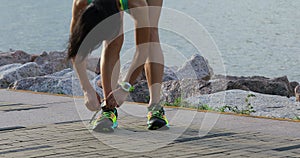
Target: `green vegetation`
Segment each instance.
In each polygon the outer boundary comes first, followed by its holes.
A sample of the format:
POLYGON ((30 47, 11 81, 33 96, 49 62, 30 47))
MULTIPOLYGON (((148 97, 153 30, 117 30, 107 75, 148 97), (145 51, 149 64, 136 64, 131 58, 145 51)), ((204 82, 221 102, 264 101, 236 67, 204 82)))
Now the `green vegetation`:
POLYGON ((257 97, 253 94, 249 94, 245 99, 245 101, 247 105, 246 104, 246 109, 240 109, 236 106, 234 106, 226 105, 219 108, 218 109, 219 112, 228 112, 226 111, 233 112, 238 114, 242 114, 249 115, 254 112, 255 112, 254 108, 251 103, 250 100, 253 97, 257 97))
POLYGON ((183 107, 191 107, 187 102, 183 101, 181 97, 178 97, 178 99, 177 97, 173 103, 169 103, 165 102, 164 105, 167 106, 183 107))
POLYGON ((214 108, 209 106, 210 105, 205 104, 204 105, 198 106, 198 108, 196 109, 201 110, 212 111, 216 111, 214 108))
POLYGON ((300 121, 300 116, 295 115, 294 120, 296 120, 300 121))
POLYGON ((146 102, 149 103, 150 101, 150 96, 145 96, 146 102))
POLYGON ((226 111, 233 112, 238 114, 242 114, 249 115, 254 112, 255 112, 253 109, 252 105, 251 108, 241 109, 240 109, 236 106, 232 106, 226 105, 218 109, 219 112, 228 112, 226 111))
MULTIPOLYGON (((183 107, 194 108, 198 110, 210 111, 221 112, 233 112, 233 113, 249 115, 254 112, 255 112, 254 108, 251 103, 251 98, 253 97, 257 97, 253 94, 249 94, 245 99, 246 107, 245 109, 240 109, 236 106, 234 106, 226 105, 216 109, 206 104, 201 105, 199 106, 195 106, 191 105, 184 101, 183 101, 181 97, 176 98, 174 102, 173 103, 169 103, 165 102, 164 105, 166 106, 183 107)), ((298 119, 300 120, 299 116, 298 119)))

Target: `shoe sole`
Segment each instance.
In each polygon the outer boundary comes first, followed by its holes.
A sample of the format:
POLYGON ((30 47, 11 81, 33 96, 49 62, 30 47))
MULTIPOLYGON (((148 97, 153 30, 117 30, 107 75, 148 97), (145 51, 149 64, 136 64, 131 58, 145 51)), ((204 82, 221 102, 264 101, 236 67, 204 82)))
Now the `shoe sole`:
POLYGON ((111 120, 107 118, 104 119, 99 122, 98 123, 94 129, 93 130, 93 131, 103 133, 110 133, 114 132, 114 128, 112 128, 113 124, 111 120))
POLYGON ((149 130, 168 130, 169 128, 170 127, 166 126, 166 122, 165 121, 161 119, 156 118, 154 119, 153 119, 149 121, 151 125, 149 126, 148 127, 149 130))

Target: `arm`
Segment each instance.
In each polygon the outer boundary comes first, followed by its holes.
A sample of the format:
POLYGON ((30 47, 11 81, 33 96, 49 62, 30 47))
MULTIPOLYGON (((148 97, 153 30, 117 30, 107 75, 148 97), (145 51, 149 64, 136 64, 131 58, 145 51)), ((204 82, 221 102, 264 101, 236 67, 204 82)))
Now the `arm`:
POLYGON ((79 78, 82 90, 83 90, 85 105, 90 111, 96 111, 100 110, 100 99, 97 95, 97 93, 94 89, 90 83, 86 70, 86 61, 85 59, 82 63, 80 60, 80 62, 73 59, 73 66, 75 69, 79 78))
POLYGON ((76 23, 80 14, 87 6, 88 5, 87 0, 73 0, 72 15, 72 17, 70 27, 70 33, 72 34, 74 26, 76 23))
MULTIPOLYGON (((76 71, 79 78, 82 89, 83 89, 85 104, 88 109, 92 111, 96 111, 100 109, 100 105, 98 100, 97 97, 96 91, 93 88, 89 81, 88 76, 86 70, 86 59, 83 61, 77 61, 76 58, 74 59, 72 59, 73 66, 76 71)), ((86 0, 74 0, 73 3, 72 14, 72 18, 70 26, 70 32, 72 35, 73 29, 77 21, 80 14, 87 6, 88 5, 86 0)))

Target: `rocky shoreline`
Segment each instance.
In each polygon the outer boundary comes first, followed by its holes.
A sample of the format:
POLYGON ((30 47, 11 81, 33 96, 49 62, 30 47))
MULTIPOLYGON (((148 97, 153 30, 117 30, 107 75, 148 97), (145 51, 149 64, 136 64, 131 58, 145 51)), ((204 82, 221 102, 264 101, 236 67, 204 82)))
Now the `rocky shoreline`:
MULTIPOLYGON (((261 76, 244 77, 215 75, 207 60, 199 55, 194 55, 179 68, 173 67, 165 67, 165 70, 162 87, 162 101, 169 105, 183 106, 204 107, 216 110, 237 112, 238 109, 242 111, 248 108, 249 115, 280 118, 299 119, 300 115, 300 104, 296 101, 295 90, 299 83, 297 82, 290 82, 286 76, 271 79, 261 76), (250 93, 255 97, 247 98, 250 93), (251 108, 249 112, 249 103, 251 108)), ((82 93, 78 79, 73 70, 70 61, 67 61, 65 52, 44 52, 39 55, 32 55, 22 51, 13 51, 9 52, 0 52, 0 88, 6 88, 20 90, 26 90, 74 96, 81 96, 82 93)), ((149 93, 145 79, 145 74, 142 73, 134 86, 136 91, 129 96, 127 101, 144 102, 149 102, 149 93)), ((88 71, 89 79, 96 89, 99 95, 103 97, 101 88, 97 86, 101 81, 101 77, 95 73, 98 58, 89 58, 88 71)), ((125 74, 129 67, 127 62, 122 68, 121 76, 125 74)))

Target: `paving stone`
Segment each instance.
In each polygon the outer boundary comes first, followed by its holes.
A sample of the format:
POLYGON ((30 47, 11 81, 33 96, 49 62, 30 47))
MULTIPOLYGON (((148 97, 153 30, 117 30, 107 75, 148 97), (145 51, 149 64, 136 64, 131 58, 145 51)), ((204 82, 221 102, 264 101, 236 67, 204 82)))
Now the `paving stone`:
MULTIPOLYGON (((300 138, 287 134, 279 136, 268 132, 252 130, 253 131, 241 130, 236 130, 228 128, 212 128, 208 134, 203 137, 199 137, 199 118, 196 117, 188 128, 176 139, 160 147, 161 144, 159 136, 163 135, 174 136, 171 130, 162 132, 150 133, 145 127, 145 118, 129 116, 122 114, 120 116, 120 127, 112 134, 96 134, 88 130, 83 122, 77 120, 39 125, 21 126, 13 126, 4 130, 0 131, 0 157, 49 157, 47 158, 56 157, 120 157, 124 158, 139 157, 173 157, 202 157, 206 158, 211 157, 259 157, 299 157, 300 153, 300 138), (150 151, 138 151, 143 147, 151 146, 155 145, 158 147, 150 151), (131 146, 131 152, 125 150, 127 146, 131 146), (109 141, 114 143, 111 145, 106 145, 109 141), (118 149, 115 146, 123 147, 118 149)), ((277 122, 278 126, 287 122, 277 122)), ((0 104, 8 104, 5 100, 0 104)), ((172 108, 167 110, 172 113, 172 108)), ((25 111, 18 111, 22 113, 25 111)))

